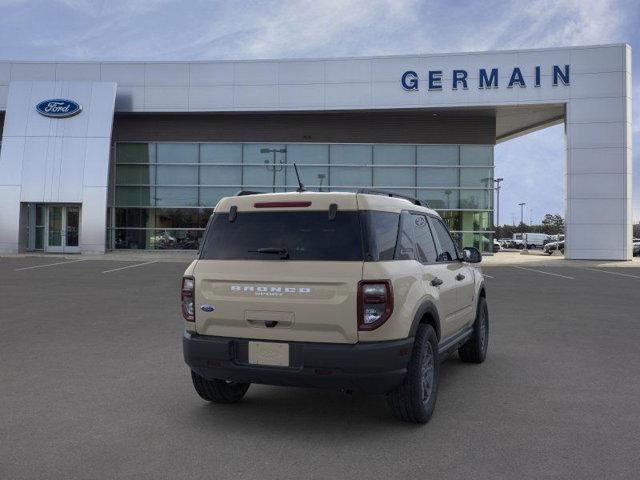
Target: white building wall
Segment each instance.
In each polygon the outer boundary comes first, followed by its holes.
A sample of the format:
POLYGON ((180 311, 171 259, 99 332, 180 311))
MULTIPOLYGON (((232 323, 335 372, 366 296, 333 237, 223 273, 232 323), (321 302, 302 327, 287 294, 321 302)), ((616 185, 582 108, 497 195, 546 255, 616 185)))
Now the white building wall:
MULTIPOLYGON (((82 203, 80 246, 82 252, 104 252, 110 143, 116 91, 116 84, 112 82, 28 81, 12 81, 9 86, 0 160, 0 251, 16 252, 19 245, 20 202, 55 203, 82 203), (72 99, 84 107, 81 113, 69 118, 51 118, 40 115, 34 107, 42 101, 54 98, 72 99)), ((29 75, 39 76, 32 65, 26 70, 29 75)))
MULTIPOLYGON (((631 51, 628 45, 598 46, 491 52, 341 59, 207 62, 0 63, 0 110, 10 107, 8 83, 23 80, 53 81, 76 79, 117 83, 116 112, 176 112, 334 110, 405 108, 501 106, 566 103, 566 184, 567 258, 631 259, 631 51), (499 68, 500 88, 478 89, 479 68, 499 68), (569 86, 552 86, 552 65, 570 65, 571 81, 569 86), (400 77, 406 69, 420 73, 420 91, 405 91, 400 84, 400 77), (436 92, 426 90, 427 70, 442 70, 444 89, 436 92), (450 86, 453 68, 468 70, 469 88, 453 90, 450 86), (506 84, 513 67, 520 67, 528 87, 507 88, 506 84), (542 66, 541 86, 533 87, 534 67, 542 66)), ((0 203, 0 220, 13 215, 13 206, 0 203)), ((16 196, 9 183, 2 191, 0 200, 9 200, 16 196)), ((46 147, 59 152, 76 146, 55 143, 46 147)), ((24 147, 18 139, 14 144, 2 147, 18 151, 24 147)), ((43 189, 44 194, 53 195, 53 190, 43 189)), ((72 187, 69 195, 78 195, 72 187)), ((29 144, 29 148, 44 148, 29 144)))

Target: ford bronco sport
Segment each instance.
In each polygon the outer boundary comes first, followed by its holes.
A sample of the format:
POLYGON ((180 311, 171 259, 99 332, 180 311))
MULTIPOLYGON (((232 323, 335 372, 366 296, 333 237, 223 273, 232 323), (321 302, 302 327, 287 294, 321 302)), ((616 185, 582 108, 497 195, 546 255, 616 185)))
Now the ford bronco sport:
POLYGON ((182 280, 181 307, 186 326, 183 338, 184 359, 189 366, 195 391, 205 400, 221 403, 235 403, 245 395, 251 383, 311 387, 325 387, 385 394, 392 411, 401 420, 425 424, 434 410, 438 387, 438 362, 456 349, 463 362, 482 363, 486 356, 489 326, 485 289, 481 271, 470 264, 481 261, 480 251, 472 247, 459 251, 439 215, 415 200, 385 192, 365 190, 357 192, 246 194, 221 199, 210 218, 197 259, 187 269, 182 280))

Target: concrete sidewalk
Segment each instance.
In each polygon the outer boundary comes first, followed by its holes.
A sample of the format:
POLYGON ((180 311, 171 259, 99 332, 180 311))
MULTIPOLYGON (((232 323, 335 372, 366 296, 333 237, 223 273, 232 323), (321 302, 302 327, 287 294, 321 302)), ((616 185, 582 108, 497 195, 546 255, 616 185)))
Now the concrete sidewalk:
POLYGON ((481 266, 499 266, 520 265, 522 264, 555 267, 579 266, 598 267, 621 267, 640 268, 640 257, 634 257, 632 261, 583 260, 568 260, 561 256, 544 254, 541 250, 532 250, 527 254, 523 254, 519 251, 502 251, 492 255, 483 256, 481 266))

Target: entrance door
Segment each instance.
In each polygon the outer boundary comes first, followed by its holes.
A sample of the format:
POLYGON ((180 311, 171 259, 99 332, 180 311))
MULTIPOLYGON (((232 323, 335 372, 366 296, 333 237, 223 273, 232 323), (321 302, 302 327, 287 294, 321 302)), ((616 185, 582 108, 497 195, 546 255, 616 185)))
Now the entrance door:
POLYGON ((46 216, 47 223, 46 226, 46 240, 45 251, 55 253, 79 253, 79 230, 80 206, 65 206, 53 205, 45 207, 47 211, 46 216))

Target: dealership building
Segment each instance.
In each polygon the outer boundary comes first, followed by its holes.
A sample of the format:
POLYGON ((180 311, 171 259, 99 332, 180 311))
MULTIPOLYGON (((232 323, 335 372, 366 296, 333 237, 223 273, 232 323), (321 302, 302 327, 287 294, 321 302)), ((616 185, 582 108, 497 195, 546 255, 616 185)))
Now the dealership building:
POLYGON ((268 192, 293 190, 297 186, 293 163, 309 190, 352 191, 365 186, 420 198, 442 215, 463 245, 491 251, 494 215, 494 145, 558 123, 565 125, 565 179, 566 257, 573 259, 631 259, 632 183, 631 48, 627 45, 596 46, 488 52, 331 59, 188 62, 0 62, 0 252, 38 251, 72 253, 97 253, 120 249, 196 249, 217 200, 243 190, 268 192))

